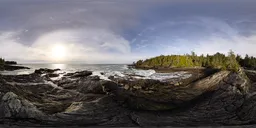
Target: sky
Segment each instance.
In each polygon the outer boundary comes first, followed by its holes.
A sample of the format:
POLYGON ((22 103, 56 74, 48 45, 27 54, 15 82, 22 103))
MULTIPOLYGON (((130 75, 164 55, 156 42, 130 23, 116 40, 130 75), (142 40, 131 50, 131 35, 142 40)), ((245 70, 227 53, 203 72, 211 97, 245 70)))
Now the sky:
POLYGON ((47 62, 57 63, 131 63, 138 60, 160 55, 179 54, 191 53, 192 50, 198 54, 213 54, 217 52, 226 53, 231 49, 236 53, 242 55, 248 54, 256 57, 256 0, 0 0, 0 57, 10 60, 15 60, 22 63, 47 62))

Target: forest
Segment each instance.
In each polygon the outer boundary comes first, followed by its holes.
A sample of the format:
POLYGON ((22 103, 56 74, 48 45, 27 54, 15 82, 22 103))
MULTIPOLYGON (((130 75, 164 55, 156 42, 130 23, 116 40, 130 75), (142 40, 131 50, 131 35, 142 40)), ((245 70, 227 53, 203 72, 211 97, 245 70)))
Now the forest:
POLYGON ((237 72, 241 66, 247 68, 252 69, 256 69, 256 58, 251 56, 250 58, 247 54, 244 58, 239 55, 235 55, 235 53, 231 50, 230 50, 227 55, 217 52, 216 54, 212 55, 203 55, 198 56, 195 52, 191 52, 191 54, 179 55, 169 55, 165 56, 163 55, 148 59, 144 60, 140 60, 134 63, 135 67, 140 68, 156 68, 160 67, 169 68, 176 68, 174 67, 181 68, 193 68, 200 67, 213 68, 232 71, 237 72))

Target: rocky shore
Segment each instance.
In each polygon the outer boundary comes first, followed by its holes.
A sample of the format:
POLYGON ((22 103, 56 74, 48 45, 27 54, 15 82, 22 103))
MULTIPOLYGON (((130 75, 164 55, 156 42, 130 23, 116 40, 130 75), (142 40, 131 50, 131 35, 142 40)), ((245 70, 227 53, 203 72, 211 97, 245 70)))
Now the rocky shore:
POLYGON ((238 73, 226 71, 219 71, 207 76, 202 75, 197 79, 190 80, 182 84, 175 84, 180 81, 169 81, 163 82, 155 80, 145 79, 128 79, 124 78, 110 77, 111 81, 101 79, 97 76, 92 76, 92 71, 86 71, 64 74, 58 73, 59 69, 52 70, 50 69, 40 69, 29 75, 0 75, 0 123, 5 126, 29 126, 33 127, 40 126, 102 126, 106 127, 113 126, 131 127, 146 126, 238 126, 253 126, 256 122, 256 83, 255 78, 256 74, 254 71, 242 70, 238 73))

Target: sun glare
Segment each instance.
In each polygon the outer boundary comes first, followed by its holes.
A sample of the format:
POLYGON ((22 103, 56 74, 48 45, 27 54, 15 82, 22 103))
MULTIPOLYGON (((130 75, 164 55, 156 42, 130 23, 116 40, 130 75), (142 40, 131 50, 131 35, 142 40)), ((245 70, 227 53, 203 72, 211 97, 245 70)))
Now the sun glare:
POLYGON ((52 47, 51 51, 52 59, 54 59, 56 61, 60 61, 65 59, 66 53, 66 48, 64 46, 60 45, 56 45, 52 47))

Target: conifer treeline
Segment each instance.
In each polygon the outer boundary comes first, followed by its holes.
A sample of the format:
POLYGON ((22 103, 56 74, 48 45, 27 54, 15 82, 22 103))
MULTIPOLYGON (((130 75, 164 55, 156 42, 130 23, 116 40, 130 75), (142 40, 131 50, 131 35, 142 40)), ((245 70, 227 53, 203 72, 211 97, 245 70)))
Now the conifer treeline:
POLYGON ((2 58, 0 58, 0 64, 4 64, 5 62, 6 61, 2 58))
POLYGON ((0 58, 0 70, 3 69, 3 68, 5 61, 4 59, 0 58))
POLYGON ((242 67, 245 67, 251 69, 256 69, 256 58, 252 56, 249 57, 246 53, 246 56, 243 58, 239 55, 236 56, 236 59, 242 67))
POLYGON ((195 52, 190 53, 192 54, 180 55, 171 55, 165 56, 163 55, 148 59, 144 60, 140 60, 135 63, 136 68, 137 67, 151 68, 164 67, 203 67, 220 69, 225 70, 229 70, 237 72, 239 70, 240 66, 251 68, 255 68, 256 66, 256 58, 247 56, 243 58, 239 55, 235 55, 233 51, 229 51, 227 56, 224 54, 217 52, 216 54, 212 55, 201 55, 199 56, 195 54, 195 52))

